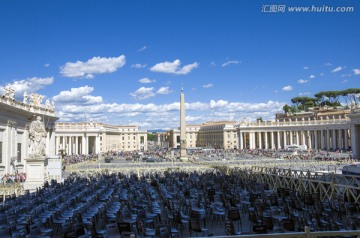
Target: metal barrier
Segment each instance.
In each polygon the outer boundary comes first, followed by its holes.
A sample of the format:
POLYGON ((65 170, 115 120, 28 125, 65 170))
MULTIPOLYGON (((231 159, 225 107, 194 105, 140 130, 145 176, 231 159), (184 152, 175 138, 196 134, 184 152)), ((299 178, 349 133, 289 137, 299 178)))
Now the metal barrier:
POLYGON ((237 237, 238 238, 272 238, 270 237, 279 238, 308 238, 329 237, 350 236, 356 236, 354 237, 360 238, 360 230, 356 230, 332 231, 322 231, 310 232, 310 228, 306 227, 304 232, 281 233, 257 234, 237 235, 218 236, 214 236, 214 237, 221 238, 237 237))

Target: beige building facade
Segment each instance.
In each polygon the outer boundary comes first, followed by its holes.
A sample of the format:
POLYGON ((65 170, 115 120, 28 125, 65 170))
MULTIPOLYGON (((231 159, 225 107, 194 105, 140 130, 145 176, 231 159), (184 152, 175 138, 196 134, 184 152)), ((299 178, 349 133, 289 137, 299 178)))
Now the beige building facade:
MULTIPOLYGON (((23 101, 17 101, 14 97, 15 92, 9 85, 5 89, 5 95, 0 95, 0 178, 5 174, 25 173, 29 173, 27 163, 30 159, 32 137, 30 131, 31 123, 35 121, 39 118, 39 123, 45 127, 42 136, 42 149, 41 157, 47 158, 56 156, 55 147, 55 122, 58 118, 55 116, 55 112, 53 104, 50 104, 49 100, 46 100, 46 104, 41 103, 44 96, 38 94, 24 95, 23 101)), ((35 171, 43 176, 46 171, 35 171)))
MULTIPOLYGON (((198 134, 198 132, 201 126, 200 124, 189 124, 187 125, 186 126, 186 148, 192 148, 197 146, 198 134)), ((178 129, 176 130, 170 130, 166 132, 166 136, 162 138, 165 138, 169 148, 180 148, 180 130, 178 129)))
POLYGON ((140 129, 136 126, 118 126, 95 122, 60 122, 56 124, 56 150, 58 154, 60 150, 64 150, 67 155, 103 153, 111 151, 117 152, 118 151, 143 151, 147 150, 147 132, 138 130, 140 129))
POLYGON ((200 129, 198 133, 198 137, 197 146, 200 147, 212 147, 218 149, 238 149, 238 135, 236 126, 237 122, 233 121, 218 121, 216 122, 207 122, 201 125, 200 129))
POLYGON ((306 145, 307 149, 336 150, 342 150, 346 151, 351 150, 355 159, 360 159, 360 107, 353 107, 349 113, 338 113, 324 114, 321 116, 310 117, 310 116, 301 118, 295 117, 281 120, 279 119, 273 122, 242 122, 237 125, 237 129, 239 141, 238 149, 283 149, 290 145, 306 145))

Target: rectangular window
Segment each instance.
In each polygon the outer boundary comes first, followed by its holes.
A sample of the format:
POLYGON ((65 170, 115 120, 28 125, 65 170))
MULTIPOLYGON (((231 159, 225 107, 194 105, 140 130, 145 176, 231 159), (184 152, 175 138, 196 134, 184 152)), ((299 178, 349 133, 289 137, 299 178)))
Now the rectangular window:
POLYGON ((136 137, 134 136, 133 135, 133 139, 136 140, 136 137))
POLYGON ((21 160, 21 143, 18 143, 17 146, 17 162, 19 162, 20 164, 21 160))
POLYGON ((0 142, 0 165, 2 162, 2 142, 0 142))

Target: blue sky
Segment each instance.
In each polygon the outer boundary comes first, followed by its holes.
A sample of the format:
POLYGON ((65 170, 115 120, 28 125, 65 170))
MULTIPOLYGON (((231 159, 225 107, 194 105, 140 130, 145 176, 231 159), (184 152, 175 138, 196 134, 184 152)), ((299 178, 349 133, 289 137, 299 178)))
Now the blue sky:
POLYGON ((0 5, 0 94, 4 93, 3 87, 9 84, 15 89, 17 98, 22 101, 24 92, 41 94, 55 103, 57 115, 61 121, 76 121, 93 120, 113 124, 137 124, 142 129, 160 129, 177 128, 179 124, 179 93, 183 86, 185 93, 187 123, 201 123, 212 120, 252 120, 261 116, 266 119, 272 119, 291 98, 301 95, 312 96, 319 91, 347 89, 360 86, 360 2, 356 0, 331 0, 325 1, 301 0, 194 0, 170 1, 150 0, 139 1, 121 0, 115 1, 71 0, 38 1, 1 0, 0 5), (353 12, 290 12, 289 7, 313 7, 311 6, 354 7, 353 12), (270 6, 285 6, 285 12, 262 12, 262 8, 268 10, 270 6))

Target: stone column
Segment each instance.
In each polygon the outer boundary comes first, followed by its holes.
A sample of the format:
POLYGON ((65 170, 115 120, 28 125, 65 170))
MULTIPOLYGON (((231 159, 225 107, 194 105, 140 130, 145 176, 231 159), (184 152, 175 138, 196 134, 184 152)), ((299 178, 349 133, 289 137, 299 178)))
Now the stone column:
POLYGON ((60 142, 60 136, 56 136, 56 140, 55 153, 57 156, 59 154, 60 142))
POLYGON ((68 142, 69 146, 69 151, 68 155, 72 155, 73 154, 72 151, 72 136, 69 136, 69 144, 68 142))
POLYGON ((278 150, 281 146, 281 142, 280 139, 281 141, 280 131, 277 131, 277 148, 278 150))
POLYGON ((302 144, 304 145, 308 145, 309 148, 312 146, 307 144, 309 143, 308 142, 307 140, 306 142, 306 134, 305 136, 306 132, 307 131, 302 130, 301 132, 302 136, 302 144))
POLYGON ((239 135, 239 148, 242 150, 244 147, 244 136, 242 132, 240 132, 239 135))
POLYGON ((322 130, 320 130, 320 149, 322 149, 323 151, 324 147, 324 131, 322 130))
POLYGON ((85 154, 89 154, 89 136, 87 135, 83 138, 85 138, 85 144, 84 142, 85 146, 85 154))
POLYGON ((259 145, 259 149, 262 149, 262 132, 258 132, 258 137, 259 145))
POLYGON ((330 131, 331 130, 327 129, 326 134, 326 146, 327 150, 330 150, 330 131))
POLYGON ((348 131, 347 127, 344 131, 344 144, 345 150, 348 150, 348 131))
POLYGON ((51 130, 50 145, 51 145, 50 154, 53 155, 59 155, 56 152, 56 139, 55 128, 54 126, 51 130))
POLYGON ((296 137, 296 144, 299 145, 300 145, 299 137, 300 131, 295 131, 296 137))
POLYGON ((82 140, 81 145, 81 154, 84 154, 82 155, 86 154, 85 151, 85 137, 83 134, 82 138, 81 142, 82 140))
POLYGON ((337 146, 336 139, 336 129, 333 129, 332 134, 333 134, 332 137, 332 148, 334 152, 337 146))
POLYGON ((319 149, 318 144, 318 131, 316 130, 314 130, 314 136, 315 144, 315 148, 316 150, 319 149))
POLYGON ((101 152, 100 149, 100 138, 99 133, 98 133, 95 138, 95 153, 100 153, 101 152))
POLYGON ((284 150, 287 145, 287 131, 284 131, 283 136, 284 134, 284 143, 283 148, 284 150))
POLYGON ((248 133, 249 139, 249 149, 252 149, 252 132, 250 132, 248 133))
POLYGON ((271 149, 275 149, 274 133, 275 132, 271 131, 271 149))
POLYGON ((307 141, 309 150, 310 148, 311 150, 313 146, 312 145, 312 134, 310 130, 307 131, 307 136, 308 140, 307 141))
POLYGON ((342 150, 343 149, 342 134, 342 129, 339 129, 338 132, 338 146, 339 150, 342 150))
POLYGON ((79 144, 79 137, 77 136, 75 136, 75 155, 79 154, 78 148, 79 144))
POLYGON ((360 151, 360 146, 359 142, 360 138, 359 132, 360 130, 357 125, 351 125, 350 137, 351 141, 351 152, 352 150, 353 159, 358 160, 360 159, 359 153, 360 151))
POLYGON ((250 132, 249 136, 250 138, 249 137, 250 143, 250 149, 255 149, 256 146, 255 141, 255 132, 250 132))
POLYGON ((294 132, 293 131, 289 131, 290 142, 290 146, 291 145, 295 144, 293 142, 293 134, 294 132))
POLYGON ((270 148, 268 146, 268 132, 265 131, 264 133, 265 139, 264 144, 265 142, 265 149, 266 149, 270 148))

